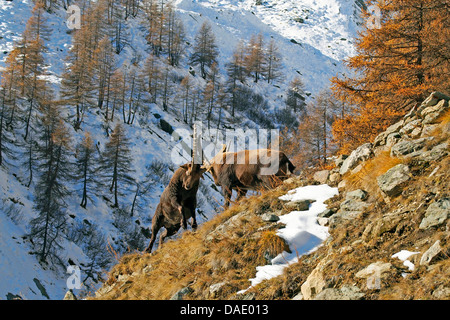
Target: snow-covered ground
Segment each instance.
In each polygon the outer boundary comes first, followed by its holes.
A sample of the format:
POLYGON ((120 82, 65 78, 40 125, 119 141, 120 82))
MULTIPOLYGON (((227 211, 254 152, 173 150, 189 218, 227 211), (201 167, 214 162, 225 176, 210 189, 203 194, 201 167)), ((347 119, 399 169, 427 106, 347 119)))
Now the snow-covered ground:
MULTIPOLYGON (((310 186, 300 187, 290 191, 285 195, 278 198, 285 201, 314 200, 316 202, 311 203, 308 210, 304 211, 293 211, 288 214, 280 216, 279 223, 284 223, 286 227, 278 230, 277 235, 284 239, 289 246, 291 253, 283 252, 271 260, 271 264, 262 266, 258 266, 255 278, 250 279, 251 283, 251 287, 271 278, 281 275, 284 269, 291 264, 296 263, 301 256, 315 251, 329 235, 328 231, 328 227, 320 226, 317 222, 318 215, 325 210, 327 206, 324 202, 328 199, 338 194, 338 189, 325 185, 312 185, 310 186)), ((239 293, 247 292, 247 288, 239 293)))

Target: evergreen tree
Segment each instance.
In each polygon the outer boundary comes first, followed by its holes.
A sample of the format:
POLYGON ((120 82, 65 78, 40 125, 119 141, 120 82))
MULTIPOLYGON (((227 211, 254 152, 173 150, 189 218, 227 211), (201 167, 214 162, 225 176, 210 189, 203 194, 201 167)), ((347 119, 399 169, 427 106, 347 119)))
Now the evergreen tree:
POLYGON ((94 143, 89 132, 86 132, 84 138, 78 147, 76 152, 77 156, 75 175, 77 179, 82 181, 82 199, 80 205, 81 207, 86 208, 88 197, 89 199, 89 190, 93 188, 96 182, 95 178, 96 170, 95 148, 94 143))
POLYGON ((281 70, 282 66, 281 61, 281 55, 278 48, 275 43, 273 39, 269 43, 267 47, 264 64, 265 68, 264 73, 268 83, 272 82, 279 79, 282 75, 281 70))
POLYGON ((190 63, 195 66, 199 64, 202 78, 206 79, 207 73, 207 67, 210 68, 214 63, 218 64, 218 57, 219 53, 217 47, 215 43, 215 36, 212 30, 211 26, 208 22, 204 22, 201 27, 195 38, 194 51, 190 58, 190 63))
POLYGON ((287 107, 291 109, 295 114, 299 113, 300 115, 304 114, 306 105, 305 100, 305 93, 303 81, 299 77, 295 77, 289 85, 287 93, 287 97, 285 101, 287 107))
POLYGON ((72 172, 68 158, 70 151, 70 140, 69 133, 61 117, 57 108, 53 105, 49 104, 44 107, 41 113, 40 121, 39 144, 37 153, 39 161, 38 170, 40 174, 38 180, 35 190, 35 201, 34 208, 39 215, 31 221, 31 229, 30 236, 42 262, 47 261, 48 256, 55 257, 61 246, 60 242, 66 227, 65 204, 64 200, 68 193, 65 186, 72 172))
POLYGON ((125 134, 125 130, 121 124, 118 121, 113 131, 111 134, 102 155, 101 168, 102 171, 107 180, 110 192, 114 193, 114 206, 118 208, 119 204, 118 198, 120 194, 122 194, 121 190, 125 189, 126 185, 131 185, 134 181, 131 175, 133 173, 132 166, 132 161, 129 141, 125 134))
POLYGON ((253 35, 251 38, 249 43, 247 47, 247 52, 245 60, 246 65, 246 69, 249 75, 253 75, 255 84, 257 83, 261 76, 264 72, 265 65, 265 61, 264 42, 262 34, 258 34, 257 36, 253 35))

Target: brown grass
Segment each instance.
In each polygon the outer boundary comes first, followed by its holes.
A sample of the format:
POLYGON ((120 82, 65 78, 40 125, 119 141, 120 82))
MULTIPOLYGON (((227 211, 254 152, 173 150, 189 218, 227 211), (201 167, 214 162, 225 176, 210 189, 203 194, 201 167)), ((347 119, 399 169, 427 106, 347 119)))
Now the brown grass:
POLYGON ((359 171, 355 173, 351 173, 345 178, 346 182, 346 189, 349 191, 357 189, 362 189, 368 192, 372 196, 376 197, 378 199, 382 199, 380 191, 377 183, 377 179, 380 175, 384 174, 391 168, 398 164, 402 163, 402 160, 399 158, 390 156, 390 151, 384 151, 377 156, 365 162, 362 167, 359 171))

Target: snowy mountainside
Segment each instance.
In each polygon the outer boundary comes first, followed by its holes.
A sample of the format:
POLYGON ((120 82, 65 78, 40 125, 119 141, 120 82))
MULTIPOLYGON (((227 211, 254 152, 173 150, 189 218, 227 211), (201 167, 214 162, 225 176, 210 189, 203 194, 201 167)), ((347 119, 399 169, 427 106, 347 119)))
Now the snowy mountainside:
POLYGON ((252 35, 262 34, 266 42, 273 38, 281 53, 284 66, 283 71, 284 75, 281 86, 285 87, 294 77, 300 74, 305 84, 307 92, 316 93, 328 85, 329 78, 343 71, 342 59, 354 54, 352 39, 356 34, 360 21, 359 14, 360 10, 354 0, 343 0, 301 1, 291 0, 277 1, 273 0, 262 1, 260 6, 256 0, 175 0, 175 4, 182 18, 187 32, 195 34, 204 20, 210 21, 213 26, 220 52, 220 59, 226 63, 232 55, 234 49, 240 39, 248 41, 252 35))
MULTIPOLYGON (((219 66, 224 79, 224 66, 230 60, 237 43, 242 39, 247 42, 252 35, 262 33, 265 40, 274 39, 283 57, 283 78, 275 85, 262 81, 256 85, 249 80, 248 86, 254 91, 264 96, 273 110, 283 104, 285 92, 289 82, 297 75, 301 75, 307 91, 313 94, 326 86, 330 77, 343 70, 341 59, 353 53, 350 38, 356 33, 358 20, 354 15, 355 3, 351 0, 315 1, 263 1, 260 6, 249 0, 232 0, 210 1, 177 0, 173 3, 184 24, 188 43, 192 42, 203 21, 207 20, 211 22, 219 50, 219 66), (308 18, 302 24, 296 17, 301 12, 308 12, 308 18)), ((177 114, 164 111, 158 104, 149 104, 147 117, 138 115, 135 124, 124 127, 130 139, 135 181, 140 183, 148 172, 148 167, 155 163, 169 164, 163 168, 164 174, 155 178, 152 188, 140 199, 142 207, 131 217, 115 217, 108 192, 99 192, 93 195, 85 210, 80 207, 80 195, 76 185, 68 186, 70 193, 66 200, 69 228, 75 230, 87 226, 98 229, 100 239, 111 247, 111 252, 103 251, 113 261, 114 251, 124 252, 130 235, 137 230, 148 230, 153 214, 166 183, 177 166, 170 162, 172 150, 179 144, 161 125, 161 118, 176 129, 192 130, 177 114)), ((67 290, 67 264, 75 264, 87 268, 90 260, 83 243, 68 238, 61 244, 64 249, 57 265, 40 265, 35 255, 31 255, 32 245, 25 236, 29 231, 29 223, 36 215, 33 205, 34 197, 34 182, 28 189, 20 179, 22 167, 0 169, 0 257, 0 300, 16 295, 26 299, 61 299, 67 290)), ((53 35, 46 44, 48 50, 44 55, 49 67, 48 76, 57 93, 72 38, 65 24, 66 12, 61 8, 46 16, 53 35)), ((31 0, 0 1, 0 69, 5 66, 5 58, 24 30, 34 4, 31 0)), ((146 41, 138 17, 127 20, 129 43, 117 58, 122 65, 131 64, 136 58, 141 66, 148 53, 146 41)), ((220 193, 211 187, 213 182, 210 176, 206 175, 199 193, 200 211, 199 224, 215 215, 222 200, 220 193)), ((100 152, 108 140, 100 124, 100 115, 93 113, 86 118, 81 131, 76 131, 70 126, 73 145, 77 145, 83 138, 83 130, 89 131, 100 152)), ((133 185, 121 200, 123 204, 131 204, 137 187, 133 185)), ((180 78, 189 73, 186 67, 177 67, 172 71, 180 78)), ((193 48, 188 45, 185 60, 193 48)), ((214 139, 217 134, 209 132, 209 138, 214 139)))

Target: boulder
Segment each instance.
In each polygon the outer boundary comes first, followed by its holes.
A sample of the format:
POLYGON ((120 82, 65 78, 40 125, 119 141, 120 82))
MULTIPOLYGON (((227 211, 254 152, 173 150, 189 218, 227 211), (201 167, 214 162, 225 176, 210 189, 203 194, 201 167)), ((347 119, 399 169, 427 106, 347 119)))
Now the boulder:
POLYGON ((378 261, 376 262, 371 264, 365 268, 361 270, 355 274, 355 277, 360 278, 366 279, 372 277, 379 277, 379 278, 383 277, 383 274, 389 271, 392 267, 391 263, 381 262, 383 261, 378 261))
POLYGON ((399 130, 401 129, 404 124, 404 121, 402 120, 390 126, 383 132, 378 135, 374 140, 373 146, 375 147, 377 146, 381 146, 386 144, 387 138, 390 135, 395 133, 398 135, 399 130))
POLYGON ((360 217, 363 212, 369 207, 369 204, 357 199, 347 199, 342 202, 338 211, 333 215, 329 218, 328 222, 331 228, 334 228, 342 222, 349 220, 355 219, 360 217))
POLYGON ((364 201, 368 198, 368 194, 366 191, 359 189, 346 193, 346 200, 352 200, 350 199, 356 200, 360 200, 364 201))
POLYGON ((450 198, 444 198, 439 200, 432 203, 427 209, 424 217, 419 225, 419 229, 428 229, 432 227, 438 226, 444 223, 448 216, 450 212, 450 198))
POLYGON ((433 123, 445 112, 449 105, 449 103, 447 100, 443 99, 444 100, 441 100, 434 106, 423 109, 420 113, 423 119, 423 124, 429 124, 433 123))
POLYGON ((402 139, 392 146, 391 151, 391 156, 394 157, 404 156, 422 149, 425 145, 428 140, 429 142, 429 138, 422 138, 418 139, 411 140, 407 139, 402 139))
POLYGON ((322 270, 322 266, 319 262, 319 265, 313 270, 301 287, 301 291, 304 300, 311 300, 314 296, 322 291, 326 285, 321 268, 322 270))
POLYGON ((349 157, 345 159, 340 169, 340 174, 343 175, 349 171, 350 170, 354 168, 362 161, 368 160, 371 156, 373 156, 372 144, 371 143, 367 143, 360 146, 351 153, 349 157))
POLYGON ((329 178, 330 170, 322 170, 314 173, 313 179, 318 182, 322 184, 325 184, 329 178))
POLYGON ((341 289, 333 288, 327 288, 315 296, 314 300, 360 300, 364 297, 364 293, 361 292, 359 288, 353 285, 344 285, 341 289))
POLYGON ((344 154, 340 155, 337 159, 336 157, 335 163, 336 167, 340 167, 343 163, 345 160, 346 159, 348 158, 348 155, 342 155, 344 154))
POLYGON ((408 166, 403 164, 399 164, 389 169, 385 174, 378 176, 377 181, 378 185, 382 192, 389 197, 394 197, 398 195, 402 192, 403 188, 410 178, 410 172, 408 166))
POLYGON ((444 100, 449 101, 450 99, 448 96, 440 92, 435 91, 437 92, 432 92, 428 98, 424 100, 420 106, 417 111, 417 115, 418 114, 422 115, 423 110, 430 107, 435 106, 439 101, 444 100))
POLYGON ((288 202, 284 205, 286 209, 293 211, 304 211, 309 210, 309 207, 311 203, 315 202, 315 200, 305 199, 304 200, 290 201, 288 202))
POLYGON ((409 134, 414 131, 417 127, 421 127, 422 125, 422 121, 421 119, 417 119, 410 122, 409 122, 401 128, 399 132, 403 134, 409 134))
POLYGON ((429 161, 435 161, 439 160, 444 157, 448 154, 449 147, 448 142, 445 142, 438 145, 437 145, 430 150, 422 153, 418 156, 420 160, 429 161))
POLYGON ((276 215, 272 213, 265 213, 261 215, 261 219, 266 222, 276 222, 280 220, 280 218, 276 215))
POLYGON ((441 253, 442 249, 440 245, 440 241, 438 239, 422 256, 420 260, 420 265, 428 265, 441 253))

